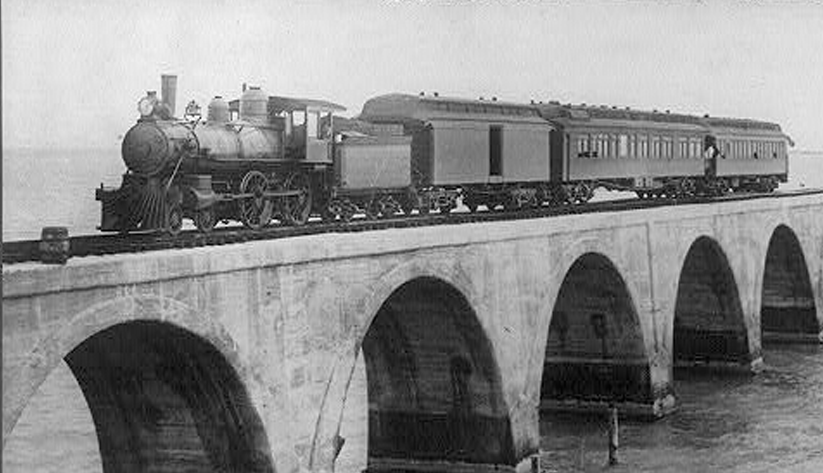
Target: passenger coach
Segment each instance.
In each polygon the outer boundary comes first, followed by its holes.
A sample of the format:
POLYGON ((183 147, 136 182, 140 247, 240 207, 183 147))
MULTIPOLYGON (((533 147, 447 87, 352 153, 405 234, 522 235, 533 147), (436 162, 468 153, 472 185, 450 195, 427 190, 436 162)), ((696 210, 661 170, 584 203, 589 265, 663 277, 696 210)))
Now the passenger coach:
POLYGON ((598 186, 613 190, 633 190, 641 197, 675 197, 699 194, 721 194, 729 191, 746 190, 771 191, 787 179, 787 160, 786 145, 789 140, 777 124, 749 120, 701 117, 688 115, 580 105, 562 105, 557 102, 535 105, 541 116, 553 124, 551 144, 552 181, 559 184, 567 198, 576 202, 586 202, 598 186))

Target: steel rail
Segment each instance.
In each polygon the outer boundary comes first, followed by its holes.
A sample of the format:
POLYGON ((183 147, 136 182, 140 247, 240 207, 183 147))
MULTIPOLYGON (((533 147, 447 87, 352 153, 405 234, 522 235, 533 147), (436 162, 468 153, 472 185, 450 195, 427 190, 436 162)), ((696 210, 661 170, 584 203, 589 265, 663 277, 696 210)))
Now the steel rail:
MULTIPOLYGON (((374 220, 356 219, 349 222, 326 222, 315 220, 300 226, 269 226, 255 231, 238 226, 218 228, 208 234, 193 230, 186 230, 175 236, 158 233, 146 233, 83 235, 70 237, 70 257, 94 256, 125 253, 136 253, 178 248, 188 248, 221 245, 257 240, 279 239, 335 232, 357 232, 396 228, 405 228, 449 224, 456 224, 542 218, 578 214, 628 211, 669 206, 689 205, 773 198, 784 198, 819 194, 823 194, 823 189, 806 189, 802 190, 769 193, 750 193, 732 194, 720 197, 692 197, 677 199, 642 199, 636 198, 605 201, 580 205, 545 206, 514 211, 502 211, 462 212, 446 214, 417 214, 410 217, 402 215, 374 220)), ((39 240, 20 240, 2 243, 2 263, 7 264, 40 261, 39 240)))

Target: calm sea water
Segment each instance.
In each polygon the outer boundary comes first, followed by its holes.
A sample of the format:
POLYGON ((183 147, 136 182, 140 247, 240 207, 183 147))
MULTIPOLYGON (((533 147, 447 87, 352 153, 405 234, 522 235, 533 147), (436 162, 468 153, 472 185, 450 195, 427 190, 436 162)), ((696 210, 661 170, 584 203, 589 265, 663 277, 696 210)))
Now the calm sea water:
MULTIPOLYGON (((621 423, 620 465, 608 471, 623 472, 823 472, 823 351, 816 347, 777 346, 765 350, 766 372, 754 377, 678 379, 676 385, 680 411, 656 423, 621 423)), ((94 201, 94 188, 101 184, 118 185, 123 166, 117 149, 60 152, 28 150, 3 151, 3 241, 38 238, 41 226, 66 225, 74 235, 94 233, 99 217, 99 203, 94 201)), ((27 407, 3 449, 3 471, 10 473, 83 471, 100 473, 102 466, 91 416, 82 394, 68 367, 63 364, 49 377, 27 407)), ((554 416, 540 419, 544 471, 592 472, 606 470, 606 425, 600 417, 554 416)), ((365 371, 361 363, 353 381, 341 434, 347 439, 338 462, 338 472, 359 472, 365 464, 367 411, 365 371)), ((823 154, 794 155, 791 159, 792 179, 784 188, 823 187, 823 154)))
POLYGON ((94 234, 100 219, 100 203, 95 201, 95 190, 102 182, 109 186, 120 186, 120 176, 125 170, 118 148, 109 149, 48 151, 31 149, 3 150, 3 205, 3 241, 39 238, 43 226, 66 226, 71 235, 94 234))

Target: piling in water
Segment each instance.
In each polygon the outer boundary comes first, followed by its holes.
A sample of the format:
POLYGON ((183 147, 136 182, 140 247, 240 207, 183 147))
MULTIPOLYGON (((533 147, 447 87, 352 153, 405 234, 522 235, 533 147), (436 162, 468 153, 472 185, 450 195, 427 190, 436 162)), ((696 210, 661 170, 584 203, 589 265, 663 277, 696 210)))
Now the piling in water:
POLYGON ((617 456, 617 452, 619 444, 619 436, 618 432, 619 428, 618 423, 618 415, 617 408, 613 405, 609 407, 609 428, 608 463, 610 466, 617 465, 618 461, 617 456))

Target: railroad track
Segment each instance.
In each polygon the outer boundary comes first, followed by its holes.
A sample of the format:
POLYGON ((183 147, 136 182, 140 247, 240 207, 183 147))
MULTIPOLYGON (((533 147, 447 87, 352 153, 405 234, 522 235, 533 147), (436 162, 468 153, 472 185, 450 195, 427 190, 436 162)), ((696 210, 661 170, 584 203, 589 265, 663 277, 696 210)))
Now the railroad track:
MULTIPOLYGON (((708 204, 720 202, 793 197, 805 195, 823 194, 823 188, 765 194, 733 194, 719 198, 705 197, 696 197, 674 200, 652 200, 630 199, 597 202, 584 205, 571 205, 535 208, 512 212, 485 211, 487 212, 416 215, 412 218, 388 218, 377 220, 354 220, 348 223, 312 221, 300 227, 286 227, 274 226, 254 231, 239 227, 218 228, 208 235, 194 230, 183 231, 176 237, 154 233, 135 233, 127 235, 112 234, 88 235, 70 237, 70 257, 143 252, 179 248, 189 248, 239 243, 248 241, 276 239, 335 232, 357 232, 395 228, 405 228, 438 225, 529 219, 578 214, 624 211, 680 205, 708 204)), ((39 240, 23 240, 2 243, 2 264, 11 264, 34 261, 40 261, 39 240)))

